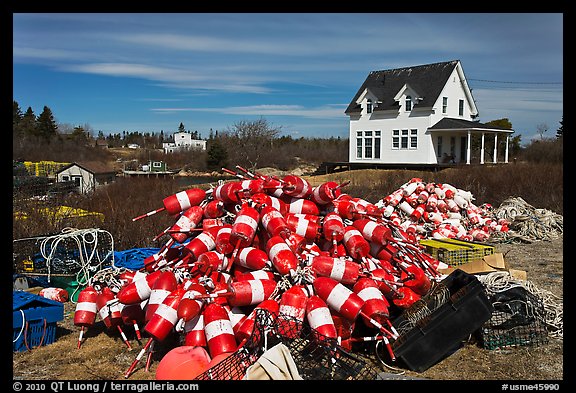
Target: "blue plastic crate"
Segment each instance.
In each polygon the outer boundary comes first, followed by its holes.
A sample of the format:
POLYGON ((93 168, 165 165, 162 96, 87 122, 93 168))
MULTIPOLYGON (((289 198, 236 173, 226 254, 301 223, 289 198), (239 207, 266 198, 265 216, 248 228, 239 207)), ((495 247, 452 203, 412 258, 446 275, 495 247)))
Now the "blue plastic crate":
POLYGON ((62 303, 37 295, 23 291, 13 291, 13 351, 18 352, 53 343, 56 335, 57 322, 63 320, 64 316, 64 306, 62 303))

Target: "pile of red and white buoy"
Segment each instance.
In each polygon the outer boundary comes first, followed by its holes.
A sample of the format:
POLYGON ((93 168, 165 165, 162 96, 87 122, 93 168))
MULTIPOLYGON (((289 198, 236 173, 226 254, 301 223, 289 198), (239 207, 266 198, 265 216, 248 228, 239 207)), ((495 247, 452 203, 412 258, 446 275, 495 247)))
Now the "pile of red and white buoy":
MULTIPOLYGON (((421 182, 411 181, 379 206, 342 192, 346 183, 327 182, 313 188, 304 178, 293 175, 278 177, 255 174, 237 165, 239 172, 223 169, 239 179, 222 183, 208 191, 192 188, 166 197, 161 208, 132 219, 136 221, 163 211, 175 218, 174 225, 163 230, 156 238, 168 237, 161 249, 143 261, 144 267, 137 271, 126 270, 117 276, 114 282, 92 281, 79 295, 74 320, 75 325, 81 327, 78 348, 82 345, 84 331, 94 324, 98 315, 108 329, 117 329, 128 348, 131 344, 121 328, 132 325, 139 340, 141 332, 149 338, 125 374, 127 379, 148 351, 147 371, 154 343, 164 341, 170 334, 179 334, 184 345, 205 348, 212 359, 233 353, 243 345, 252 333, 256 309, 265 309, 291 323, 308 324, 324 336, 334 338, 349 350, 352 342, 364 339, 351 334, 355 324, 365 324, 385 345, 391 358, 395 359, 391 343, 399 337, 390 319, 428 293, 433 283, 442 277, 437 269, 440 262, 427 253, 410 232, 412 225, 407 225, 388 207, 405 206, 420 186, 421 182)), ((471 196, 455 192, 451 199, 447 195, 452 190, 445 186, 441 197, 432 189, 438 203, 463 199, 471 210, 471 196)), ((421 201, 417 207, 403 208, 412 215, 417 210, 430 221, 432 213, 443 214, 438 206, 433 210, 420 209, 427 201, 421 201)), ((420 192, 428 192, 425 184, 420 192)))
POLYGON ((398 189, 376 203, 380 209, 381 214, 409 233, 413 239, 418 240, 425 238, 455 238, 467 241, 487 241, 493 233, 505 232, 509 231, 509 222, 505 219, 499 219, 494 216, 492 205, 485 203, 477 207, 473 202, 474 198, 471 192, 463 190, 446 183, 423 182, 421 178, 413 178, 398 189))

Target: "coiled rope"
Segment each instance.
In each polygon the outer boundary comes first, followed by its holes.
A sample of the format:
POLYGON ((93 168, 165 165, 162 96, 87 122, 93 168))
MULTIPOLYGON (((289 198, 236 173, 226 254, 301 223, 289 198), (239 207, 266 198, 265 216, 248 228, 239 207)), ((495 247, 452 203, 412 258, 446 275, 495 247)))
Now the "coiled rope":
POLYGON ((41 254, 46 261, 46 265, 48 270, 48 280, 50 283, 52 260, 57 252, 58 246, 61 242, 71 241, 76 244, 79 252, 79 260, 72 263, 80 268, 76 274, 76 279, 78 285, 73 293, 69 295, 70 300, 80 288, 89 283, 91 277, 102 269, 104 264, 108 262, 110 257, 112 266, 114 266, 114 244, 112 235, 107 231, 97 228, 83 229, 67 228, 62 229, 60 234, 47 237, 43 239, 40 245, 41 254), (103 233, 109 236, 110 240, 109 244, 110 250, 103 255, 98 251, 99 233, 103 233))
POLYGON ((518 243, 531 243, 535 241, 542 240, 550 241, 559 238, 563 233, 563 216, 546 209, 538 209, 533 207, 520 197, 513 197, 505 200, 493 213, 496 219, 506 219, 509 223, 510 232, 496 232, 491 236, 490 241, 496 241, 518 243))
POLYGON ((563 339, 563 298, 558 296, 547 290, 537 288, 531 281, 526 281, 513 278, 508 271, 497 271, 482 275, 476 276, 486 289, 488 296, 516 287, 522 287, 535 296, 542 300, 544 309, 544 316, 537 316, 546 325, 549 336, 554 337, 559 339, 563 339))

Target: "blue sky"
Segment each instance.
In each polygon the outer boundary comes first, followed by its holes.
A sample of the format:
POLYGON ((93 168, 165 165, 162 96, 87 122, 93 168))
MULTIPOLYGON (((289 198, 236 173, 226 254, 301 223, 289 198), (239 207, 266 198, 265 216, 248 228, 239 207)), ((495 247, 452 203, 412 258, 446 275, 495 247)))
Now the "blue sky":
POLYGON ((73 126, 88 126, 95 132, 114 133, 130 131, 173 133, 182 121, 187 130, 199 132, 206 139, 211 129, 223 131, 242 121, 265 119, 284 134, 296 137, 348 137, 348 118, 343 112, 369 72, 460 59, 480 113, 480 122, 508 118, 524 143, 538 136, 538 126, 544 124, 549 127, 545 137, 554 137, 563 115, 563 13, 178 13, 13 13, 13 97, 24 111, 30 106, 38 116, 45 105, 51 109, 58 123, 73 126))

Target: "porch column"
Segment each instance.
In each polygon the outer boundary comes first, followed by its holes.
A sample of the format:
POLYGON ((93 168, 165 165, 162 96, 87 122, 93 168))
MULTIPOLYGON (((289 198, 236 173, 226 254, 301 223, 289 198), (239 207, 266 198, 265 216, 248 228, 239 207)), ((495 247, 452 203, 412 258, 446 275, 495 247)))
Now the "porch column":
POLYGON ((471 132, 472 131, 468 130, 467 135, 467 141, 466 160, 466 164, 470 165, 471 153, 471 132))
POLYGON ((505 163, 508 163, 509 147, 509 136, 507 133, 506 137, 505 154, 505 163))
POLYGON ((493 159, 493 163, 497 163, 497 149, 498 139, 498 135, 496 132, 494 135, 494 146, 493 159))
POLYGON ((484 138, 484 134, 482 131, 481 138, 481 142, 480 159, 480 164, 484 164, 484 142, 485 142, 484 138))

